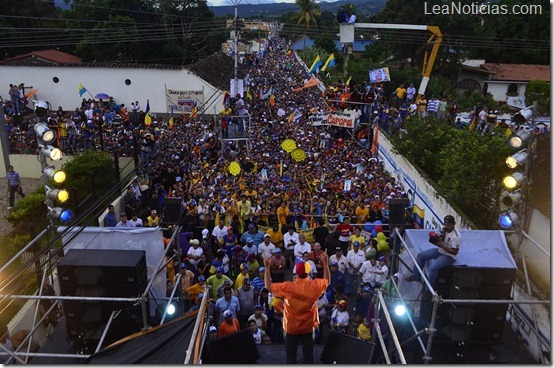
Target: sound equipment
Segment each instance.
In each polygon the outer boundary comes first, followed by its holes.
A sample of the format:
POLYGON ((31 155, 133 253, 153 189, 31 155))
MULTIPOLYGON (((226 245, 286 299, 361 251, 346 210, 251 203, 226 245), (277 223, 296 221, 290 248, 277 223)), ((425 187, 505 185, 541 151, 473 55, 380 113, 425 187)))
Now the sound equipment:
POLYGON ((168 225, 177 225, 178 223, 181 211, 181 198, 176 198, 169 197, 164 199, 164 204, 165 206, 164 211, 163 218, 161 222, 168 225))
POLYGON ((328 337, 321 356, 320 361, 324 363, 331 364, 368 364, 372 348, 375 344, 358 339, 353 336, 331 331, 328 337))
POLYGON ((248 364, 255 363, 260 357, 252 334, 249 329, 245 329, 233 334, 222 337, 208 342, 206 346, 207 348, 207 357, 206 357, 210 364, 248 364))
MULTIPOLYGON (((137 297, 143 293, 147 284, 147 273, 145 251, 128 250, 71 249, 63 258, 57 266, 62 296, 113 297, 137 297)), ((139 332, 142 325, 142 312, 141 305, 133 306, 133 302, 95 301, 80 301, 66 300, 63 305, 66 319, 67 333, 67 340, 75 342, 84 351, 93 351, 97 344, 113 311, 119 311, 118 315, 112 322, 104 343, 106 345, 135 332, 139 332)))
POLYGON ((409 204, 408 198, 397 198, 389 200, 390 212, 390 224, 400 226, 405 225, 405 211, 409 204))

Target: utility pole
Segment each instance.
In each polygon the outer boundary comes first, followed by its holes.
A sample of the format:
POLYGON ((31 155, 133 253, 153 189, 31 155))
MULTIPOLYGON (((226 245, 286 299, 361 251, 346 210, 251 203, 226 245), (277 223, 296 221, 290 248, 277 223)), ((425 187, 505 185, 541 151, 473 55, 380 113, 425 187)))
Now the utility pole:
POLYGON ((234 30, 235 28, 234 37, 234 49, 235 53, 234 58, 234 79, 235 97, 238 92, 238 1, 240 0, 234 0, 234 26, 235 24, 234 30))

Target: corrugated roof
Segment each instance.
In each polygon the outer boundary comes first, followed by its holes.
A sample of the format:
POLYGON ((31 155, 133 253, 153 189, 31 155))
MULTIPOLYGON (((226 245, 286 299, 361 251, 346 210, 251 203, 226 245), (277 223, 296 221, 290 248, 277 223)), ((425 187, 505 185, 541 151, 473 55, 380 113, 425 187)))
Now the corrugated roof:
POLYGON ((550 134, 543 134, 538 136, 537 143, 537 156, 533 163, 531 174, 530 199, 532 207, 538 210, 549 219, 551 218, 551 155, 550 134))
MULTIPOLYGON (((220 51, 189 65, 185 67, 212 85, 217 88, 227 90, 230 85, 230 81, 234 76, 234 59, 223 52, 220 51)), ((249 69, 239 64, 238 69, 238 78, 242 78, 247 75, 249 69)))
POLYGON ((507 64, 485 63, 480 66, 491 73, 491 80, 506 81, 524 81, 537 80, 550 81, 550 65, 522 64, 507 64))
POLYGON ((82 59, 74 55, 63 52, 53 49, 49 49, 45 50, 40 50, 20 55, 10 58, 3 60, 6 61, 23 60, 28 59, 32 60, 36 59, 41 60, 48 62, 61 63, 81 63, 82 59))

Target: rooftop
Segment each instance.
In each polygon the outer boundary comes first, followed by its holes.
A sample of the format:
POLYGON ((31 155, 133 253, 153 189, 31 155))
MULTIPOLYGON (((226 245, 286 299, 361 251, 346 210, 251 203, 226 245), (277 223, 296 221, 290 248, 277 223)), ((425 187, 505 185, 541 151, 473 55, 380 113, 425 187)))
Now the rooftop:
MULTIPOLYGON (((223 52, 219 51, 207 57, 186 66, 187 69, 193 72, 216 88, 225 90, 229 88, 231 79, 233 78, 234 72, 234 59, 223 52)), ((238 78, 244 78, 248 72, 249 69, 239 64, 238 69, 238 78)))
POLYGON ((522 64, 507 64, 485 63, 480 65, 481 68, 487 71, 491 74, 491 80, 504 81, 524 81, 537 80, 550 81, 550 65, 522 64))
POLYGON ((43 62, 50 63, 81 63, 82 59, 74 55, 63 52, 53 49, 46 50, 39 50, 9 58, 3 61, 9 61, 22 60, 43 62))

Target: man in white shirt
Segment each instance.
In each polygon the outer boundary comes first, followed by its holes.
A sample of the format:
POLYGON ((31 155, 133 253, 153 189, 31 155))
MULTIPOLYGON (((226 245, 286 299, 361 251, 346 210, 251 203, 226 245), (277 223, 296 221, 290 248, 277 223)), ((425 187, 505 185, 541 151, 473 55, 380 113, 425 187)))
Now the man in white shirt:
POLYGON ((246 243, 244 247, 243 245, 243 250, 249 253, 249 254, 252 253, 257 256, 258 254, 258 247, 254 245, 253 240, 252 238, 248 238, 246 241, 246 243))
POLYGON ((264 236, 264 241, 260 244, 258 246, 258 252, 260 264, 263 264, 263 260, 267 258, 271 258, 275 250, 275 246, 272 242, 271 244, 271 239, 270 235, 266 233, 264 236))
POLYGON ((200 244, 198 239, 193 239, 188 242, 191 246, 188 251, 187 253, 187 257, 189 260, 190 264, 192 264, 196 269, 196 264, 197 264, 199 260, 201 255, 203 254, 203 249, 198 245, 200 244))
POLYGON ((407 94, 406 97, 408 102, 415 101, 416 89, 413 84, 414 83, 410 83, 410 85, 407 90, 407 94))
POLYGON ((212 232, 212 236, 215 238, 217 243, 219 244, 220 242, 227 233, 227 226, 224 225, 225 221, 224 216, 222 219, 220 216, 219 225, 214 228, 212 232))
POLYGON ((375 288, 380 288, 386 281, 388 274, 389 271, 387 266, 386 265, 386 260, 384 256, 380 256, 378 262, 379 260, 379 264, 378 271, 375 272, 376 276, 375 281, 375 288))
POLYGON ((362 282, 367 285, 368 284, 372 286, 370 287, 375 287, 376 274, 375 272, 379 270, 379 266, 377 264, 376 260, 373 256, 370 260, 364 262, 361 267, 359 272, 360 272, 362 278, 362 282))
POLYGON ((292 226, 290 226, 287 232, 283 235, 284 247, 284 254, 287 264, 287 269, 290 269, 291 265, 295 265, 294 258, 294 249, 295 245, 299 243, 299 235, 294 230, 296 229, 292 226), (292 257, 292 262, 291 260, 292 257))
POLYGON ((299 235, 299 242, 294 247, 295 265, 298 261, 302 260, 303 254, 305 252, 311 253, 311 245, 305 241, 305 237, 302 233, 302 235, 299 235))
POLYGON ((345 277, 345 293, 350 296, 352 292, 352 281, 354 281, 355 286, 353 286, 353 290, 357 293, 357 288, 360 283, 360 275, 359 271, 362 265, 365 260, 365 252, 362 250, 360 250, 360 245, 359 241, 353 241, 353 249, 347 253, 348 271, 345 277))
POLYGON ((131 224, 131 222, 127 220, 127 216, 126 213, 121 213, 120 218, 120 220, 116 225, 117 228, 122 228, 120 227, 127 228, 131 228, 135 227, 131 224))
POLYGON ((135 211, 132 215, 132 219, 128 221, 131 223, 132 227, 143 227, 143 222, 141 218, 138 218, 138 216, 136 212, 135 211))
POLYGON ((331 266, 334 262, 338 264, 338 271, 342 272, 344 275, 346 272, 348 264, 347 260, 345 256, 343 256, 342 249, 342 248, 337 246, 335 250, 335 254, 330 257, 329 259, 329 263, 331 266))

